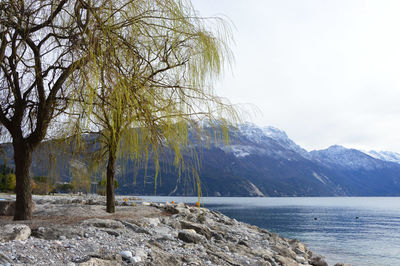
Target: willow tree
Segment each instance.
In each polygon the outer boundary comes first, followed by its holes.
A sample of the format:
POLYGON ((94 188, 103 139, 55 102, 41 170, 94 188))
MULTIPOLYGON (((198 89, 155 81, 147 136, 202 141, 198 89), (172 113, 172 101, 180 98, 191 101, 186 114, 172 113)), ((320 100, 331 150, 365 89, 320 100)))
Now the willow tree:
POLYGON ((72 90, 67 81, 76 72, 88 61, 89 56, 82 52, 81 46, 91 43, 86 39, 87 26, 89 19, 86 1, 48 0, 41 1, 31 0, 1 0, 0 5, 0 118, 2 138, 13 142, 16 182, 16 195, 15 220, 23 220, 32 218, 32 204, 30 172, 33 151, 46 136, 53 120, 66 110, 69 96, 72 90))
POLYGON ((201 125, 191 122, 206 119, 212 122, 218 121, 218 127, 225 127, 237 119, 237 113, 227 101, 215 95, 211 85, 221 72, 231 53, 226 45, 229 35, 222 20, 214 19, 217 27, 211 28, 208 20, 198 16, 188 0, 148 0, 144 1, 123 0, 105 2, 101 9, 96 10, 92 13, 102 27, 103 35, 97 39, 96 49, 91 52, 93 59, 85 66, 85 70, 79 80, 83 89, 71 108, 80 115, 72 119, 74 128, 99 132, 103 155, 107 161, 107 212, 115 212, 114 182, 117 157, 139 160, 144 153, 146 161, 150 150, 156 167, 156 185, 159 153, 160 149, 167 147, 174 151, 174 165, 180 169, 183 165, 182 151, 190 145, 188 138, 189 125, 201 133, 201 125))

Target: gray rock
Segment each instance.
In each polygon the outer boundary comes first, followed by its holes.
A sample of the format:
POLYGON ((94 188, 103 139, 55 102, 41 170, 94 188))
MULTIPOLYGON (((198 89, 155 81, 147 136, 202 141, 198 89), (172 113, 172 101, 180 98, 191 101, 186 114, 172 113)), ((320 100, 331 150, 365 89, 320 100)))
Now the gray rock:
POLYGON ((178 214, 183 215, 187 215, 191 213, 189 209, 182 207, 178 207, 178 206, 175 208, 178 214))
POLYGON ((122 224, 133 231, 137 233, 141 233, 151 235, 151 233, 145 229, 141 227, 134 224, 122 221, 118 221, 122 224))
POLYGON ((161 246, 153 245, 154 243, 150 244, 150 242, 149 241, 149 246, 151 249, 151 256, 150 254, 151 259, 149 263, 146 265, 157 266, 161 265, 166 266, 171 266, 182 265, 182 259, 181 257, 176 255, 172 255, 167 252, 163 251, 161 246))
POLYGON ((54 226, 48 227, 39 227, 35 229, 32 230, 32 236, 43 239, 50 240, 62 240, 74 238, 84 236, 84 231, 82 228, 78 227, 55 225, 54 226))
POLYGON ((314 255, 309 261, 310 264, 316 266, 328 266, 327 262, 326 262, 322 256, 318 255, 314 255))
POLYGON ((337 263, 333 266, 352 266, 349 264, 341 263, 337 263))
POLYGON ((127 250, 125 251, 121 251, 120 254, 122 257, 122 259, 128 260, 130 261, 133 257, 133 255, 131 251, 127 251, 127 250))
POLYGON ((272 249, 272 250, 277 252, 279 254, 285 257, 291 258, 292 259, 296 259, 296 253, 290 249, 282 245, 278 244, 270 248, 272 249))
POLYGON ((296 254, 301 255, 308 256, 307 253, 297 247, 296 246, 293 250, 296 254))
POLYGON ((25 240, 29 238, 31 234, 31 230, 28 225, 22 224, 8 224, 1 227, 0 228, 0 242, 4 242, 14 240, 25 240))
MULTIPOLYGON (((87 261, 82 263, 77 264, 80 266, 108 266, 121 265, 121 263, 117 261, 113 260, 106 260, 98 258, 91 258, 87 261)), ((74 263, 73 265, 75 265, 74 263)))
POLYGON ((185 208, 185 204, 181 202, 177 204, 177 207, 181 208, 185 208))
POLYGON ((212 237, 216 240, 223 240, 224 238, 222 234, 214 231, 211 231, 212 235, 212 237))
POLYGON ((118 232, 111 230, 103 230, 103 232, 105 232, 110 235, 117 237, 121 236, 120 235, 118 232))
POLYGON ((86 225, 102 228, 113 228, 115 229, 120 228, 124 228, 125 226, 119 221, 108 219, 103 219, 93 218, 95 219, 90 219, 83 221, 83 224, 86 225))
POLYGON ((132 257, 130 261, 133 263, 137 263, 141 261, 142 260, 140 256, 136 256, 132 257))
POLYGON ((265 260, 271 260, 274 254, 272 250, 262 248, 258 247, 260 248, 251 249, 251 251, 255 256, 263 258, 265 260))
POLYGON ((0 252, 0 265, 6 265, 12 263, 12 260, 4 254, 0 252))
POLYGON ((281 265, 290 266, 298 266, 298 263, 290 258, 284 257, 285 256, 276 255, 275 258, 276 261, 281 263, 281 265))
POLYGON ((169 220, 171 221, 166 223, 166 224, 175 229, 182 229, 181 224, 179 221, 173 220, 169 220))
POLYGON ((212 247, 208 247, 210 248, 206 250, 207 254, 214 260, 215 264, 226 265, 231 265, 238 266, 239 264, 235 262, 235 258, 234 258, 230 256, 224 252, 220 252, 212 249, 212 247))
POLYGON ((272 266, 270 262, 263 260, 258 260, 256 263, 257 266, 272 266))
POLYGON ((179 239, 187 243, 197 243, 199 244, 207 241, 205 237, 189 230, 183 230, 178 233, 178 239, 179 239))
POLYGON ((155 227, 159 225, 160 223, 160 219, 158 218, 146 218, 146 220, 147 224, 151 227, 155 227))
POLYGON ((166 211, 172 214, 179 214, 179 210, 177 209, 175 205, 167 203, 166 204, 164 208, 166 211))
POLYGON ((143 249, 138 248, 140 249, 135 249, 135 253, 134 251, 135 256, 137 256, 143 258, 147 257, 147 252, 143 249))
POLYGON ((302 256, 296 256, 296 258, 295 258, 298 263, 304 264, 308 261, 302 256))
POLYGON ((211 239, 212 234, 209 228, 203 225, 199 224, 192 223, 184 221, 180 221, 181 227, 183 229, 192 229, 196 231, 196 233, 197 233, 204 236, 205 237, 209 240, 211 239))
POLYGON ((239 240, 238 243, 238 245, 242 245, 248 247, 249 247, 249 244, 244 240, 239 240))

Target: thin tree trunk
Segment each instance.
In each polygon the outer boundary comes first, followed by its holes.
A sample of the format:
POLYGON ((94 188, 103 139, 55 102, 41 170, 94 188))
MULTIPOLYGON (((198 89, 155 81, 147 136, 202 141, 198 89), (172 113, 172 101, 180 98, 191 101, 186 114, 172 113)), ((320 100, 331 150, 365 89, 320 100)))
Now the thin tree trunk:
POLYGON ((32 202, 30 170, 32 159, 32 155, 33 149, 23 141, 13 141, 14 153, 15 170, 16 180, 16 202, 14 216, 14 220, 28 220, 32 219, 32 202))
POLYGON ((107 169, 107 180, 106 199, 107 197, 106 206, 106 211, 109 213, 114 213, 115 211, 115 202, 114 183, 116 164, 116 154, 111 151, 109 151, 109 155, 107 169))

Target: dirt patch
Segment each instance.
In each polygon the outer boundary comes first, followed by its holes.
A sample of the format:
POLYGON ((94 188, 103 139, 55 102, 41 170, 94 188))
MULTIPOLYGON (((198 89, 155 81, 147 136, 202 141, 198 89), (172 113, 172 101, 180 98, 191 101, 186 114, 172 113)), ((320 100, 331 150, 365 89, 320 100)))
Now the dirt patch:
POLYGON ((0 216, 0 224, 7 224, 12 223, 25 224, 29 225, 32 229, 42 226, 57 224, 78 224, 85 220, 93 218, 108 219, 130 220, 134 220, 146 217, 158 217, 168 215, 167 213, 157 208, 149 206, 120 206, 116 207, 116 212, 112 214, 106 212, 105 206, 97 205, 71 204, 46 204, 40 205, 38 204, 33 214, 33 219, 28 221, 13 221, 13 216, 0 216))

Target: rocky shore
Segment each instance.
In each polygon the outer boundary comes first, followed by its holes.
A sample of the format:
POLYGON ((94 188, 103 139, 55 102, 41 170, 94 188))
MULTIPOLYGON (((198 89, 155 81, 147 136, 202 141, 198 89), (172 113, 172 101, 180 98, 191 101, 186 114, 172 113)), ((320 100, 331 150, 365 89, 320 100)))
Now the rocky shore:
MULTIPOLYGON (((297 240, 282 238, 277 234, 232 219, 218 212, 183 204, 134 202, 135 198, 129 197, 125 201, 123 197, 117 197, 117 202, 122 206, 118 206, 115 214, 105 213, 104 198, 97 196, 33 196, 36 204, 33 221, 13 222, 11 216, 0 216, 0 265, 172 265, 263 265, 267 266, 284 265, 308 265, 323 266, 328 265, 322 257, 312 253, 305 245, 297 240)), ((12 196, 0 196, 12 201, 12 196)), ((345 265, 339 262, 336 266, 345 265)))

